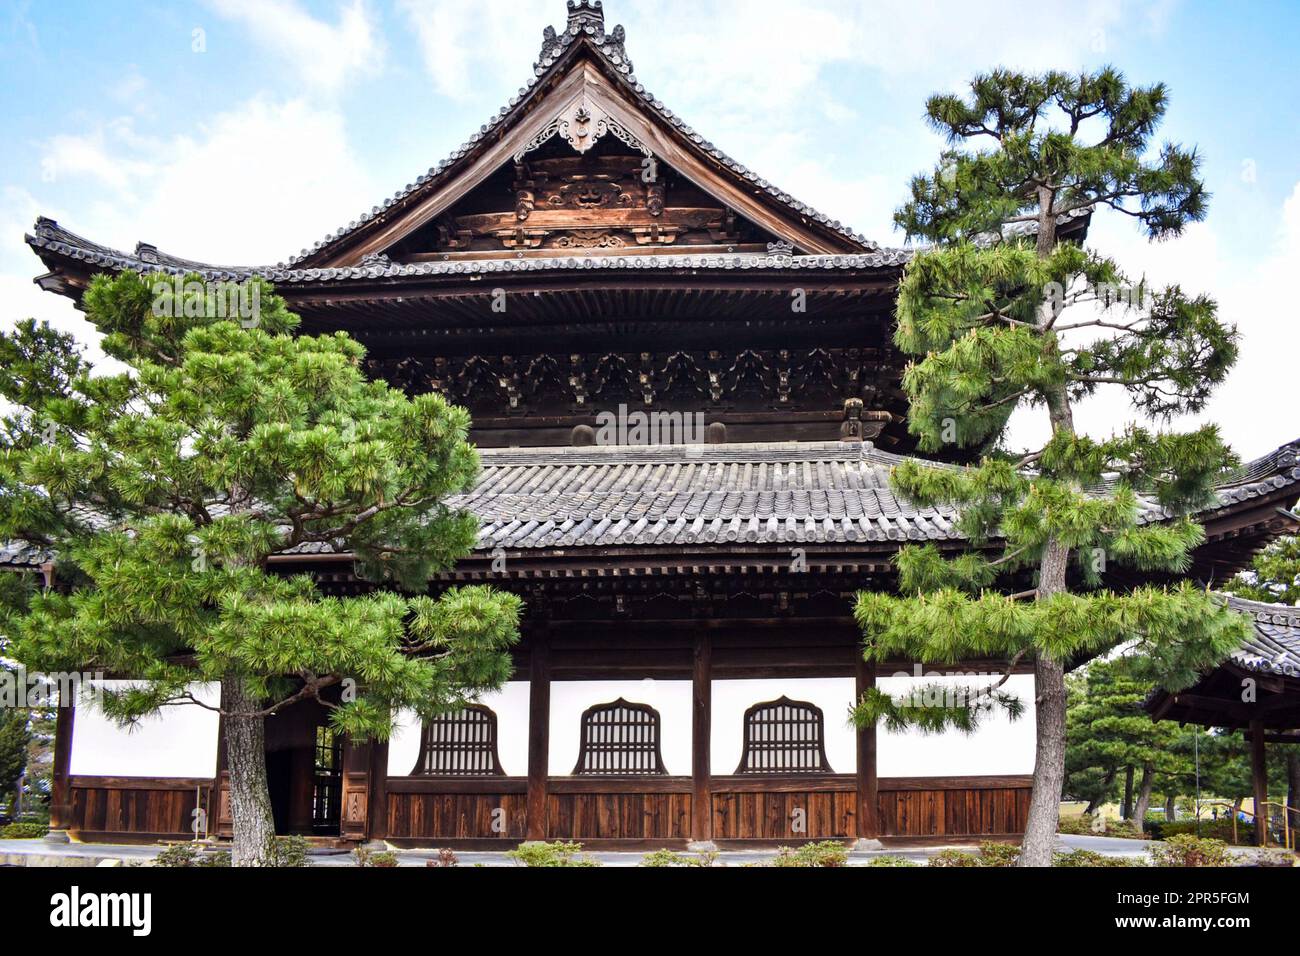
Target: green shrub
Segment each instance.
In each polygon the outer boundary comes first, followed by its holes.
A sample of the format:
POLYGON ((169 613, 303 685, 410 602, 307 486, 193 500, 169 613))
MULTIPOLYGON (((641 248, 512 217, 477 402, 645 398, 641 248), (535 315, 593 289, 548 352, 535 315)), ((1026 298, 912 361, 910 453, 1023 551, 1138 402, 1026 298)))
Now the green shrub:
POLYGON ((1107 856, 1087 849, 1078 849, 1067 852, 1053 854, 1053 867, 1080 868, 1101 868, 1132 867, 1145 866, 1144 860, 1137 857, 1121 857, 1107 856))
POLYGON ((357 867, 394 868, 399 866, 398 858, 395 853, 384 851, 377 851, 364 847, 357 847, 353 853, 357 867))
POLYGON ((50 831, 45 823, 23 821, 10 823, 0 828, 0 839, 37 839, 42 838, 50 831))
POLYGON ((153 865, 157 867, 172 868, 225 868, 231 866, 231 855, 229 851, 203 852, 200 847, 190 844, 176 844, 164 848, 154 859, 153 865))
POLYGON ((1220 840, 1199 838, 1186 834, 1180 834, 1172 837, 1164 842, 1154 844, 1150 851, 1155 865, 1161 867, 1218 867, 1232 865, 1233 857, 1226 843, 1220 840))
POLYGON ((1058 833, 1072 835, 1105 836, 1111 837, 1135 839, 1144 838, 1144 833, 1133 821, 1101 819, 1099 824, 1095 816, 1087 814, 1072 817, 1063 817, 1059 820, 1058 833))
POLYGON ((583 845, 578 843, 550 842, 524 842, 515 849, 505 854, 519 865, 530 867, 592 867, 601 865, 598 861, 579 855, 583 845))
POLYGON ((662 849, 645 854, 639 866, 653 868, 678 867, 711 867, 719 865, 717 852, 711 852, 689 855, 666 849, 662 849))
POLYGON ((308 855, 310 845, 305 837, 299 836, 286 836, 275 838, 272 844, 270 853, 265 863, 266 867, 283 868, 299 868, 309 866, 308 855))
POLYGON ((980 856, 971 852, 952 849, 947 849, 930 856, 927 865, 931 867, 980 867, 984 865, 980 856))
POLYGON ((985 842, 980 845, 979 854, 982 865, 990 867, 1012 867, 1016 865, 1020 855, 1020 847, 1012 844, 985 842))
POLYGON ((847 865, 848 847, 836 841, 824 841, 805 845, 798 848, 781 847, 771 865, 775 867, 843 867, 847 865))
POLYGON ((881 856, 872 858, 864 865, 871 867, 919 867, 921 864, 907 858, 898 856, 881 856))
MULTIPOLYGON (((1190 835, 1216 839, 1232 844, 1233 840, 1232 819, 1225 817, 1217 819, 1202 818, 1198 828, 1196 819, 1180 820, 1170 823, 1158 824, 1152 828, 1152 839, 1166 840, 1173 836, 1190 835)), ((1253 822, 1238 821, 1236 845, 1249 846, 1255 844, 1255 830, 1253 822)))

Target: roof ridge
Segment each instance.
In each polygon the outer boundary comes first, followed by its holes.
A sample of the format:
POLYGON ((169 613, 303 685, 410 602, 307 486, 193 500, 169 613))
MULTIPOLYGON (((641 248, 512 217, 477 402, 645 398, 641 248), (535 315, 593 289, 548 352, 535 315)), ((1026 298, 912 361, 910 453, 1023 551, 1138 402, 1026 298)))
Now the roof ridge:
POLYGON ((716 444, 545 446, 521 448, 479 448, 480 459, 485 467, 527 464, 547 465, 588 463, 603 465, 662 462, 756 463, 780 461, 852 461, 867 460, 866 450, 872 447, 870 442, 824 441, 820 442, 767 442, 716 444))

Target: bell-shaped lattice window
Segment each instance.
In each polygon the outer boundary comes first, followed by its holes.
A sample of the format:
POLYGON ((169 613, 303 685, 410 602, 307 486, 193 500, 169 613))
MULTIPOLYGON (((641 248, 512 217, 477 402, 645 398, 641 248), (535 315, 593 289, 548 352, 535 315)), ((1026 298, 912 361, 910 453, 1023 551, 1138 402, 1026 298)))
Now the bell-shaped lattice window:
POLYGON ((481 705, 467 705, 463 709, 443 714, 425 722, 421 733, 420 756, 411 775, 458 776, 480 776, 503 775, 497 751, 497 715, 490 709, 481 705))
POLYGON ((660 753, 660 714, 651 706, 620 700, 591 707, 581 717, 581 749, 573 775, 650 775, 666 773, 660 753))
POLYGON ((824 716, 822 710, 813 704, 784 698, 754 705, 746 711, 743 720, 744 736, 742 756, 736 774, 832 773, 824 750, 824 716))

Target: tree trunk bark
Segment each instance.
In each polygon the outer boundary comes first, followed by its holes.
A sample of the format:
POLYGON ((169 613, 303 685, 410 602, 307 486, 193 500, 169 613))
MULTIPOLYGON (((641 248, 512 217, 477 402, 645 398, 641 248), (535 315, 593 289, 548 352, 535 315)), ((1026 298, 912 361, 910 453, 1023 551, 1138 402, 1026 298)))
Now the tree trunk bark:
POLYGON ((1145 822, 1150 803, 1155 777, 1153 767, 1149 764, 1144 764, 1138 798, 1134 811, 1133 818, 1140 830, 1145 830, 1145 822))
POLYGON ((248 694, 241 678, 228 674, 222 683, 222 709, 226 717, 226 735, 227 761, 230 777, 230 796, 234 838, 232 860, 234 866, 257 867, 269 864, 275 836, 275 828, 267 779, 264 720, 260 715, 261 701, 248 694))
MULTIPOLYGON (((1061 798, 1065 779, 1066 695, 1063 663, 1046 658, 1040 654, 1035 662, 1036 716, 1036 749, 1031 802, 1018 865, 1028 867, 1050 867, 1055 849, 1061 798)), ((1064 591, 1069 549, 1055 541, 1049 541, 1044 550, 1040 567, 1038 600, 1042 600, 1064 591)))
POLYGON ((1177 813, 1176 800, 1176 795, 1167 795, 1165 803, 1165 817, 1168 822, 1175 822, 1177 813))
POLYGON ((1125 769, 1125 782, 1121 810, 1121 818, 1127 821, 1132 819, 1133 811, 1133 796, 1135 771, 1133 766, 1130 766, 1125 769))
MULTIPOLYGON (((1091 799, 1084 811, 1084 814, 1090 816, 1095 815, 1105 799, 1105 794, 1091 799)), ((1103 785, 1107 792, 1112 784, 1116 774, 1116 770, 1108 770, 1103 777, 1103 785)))

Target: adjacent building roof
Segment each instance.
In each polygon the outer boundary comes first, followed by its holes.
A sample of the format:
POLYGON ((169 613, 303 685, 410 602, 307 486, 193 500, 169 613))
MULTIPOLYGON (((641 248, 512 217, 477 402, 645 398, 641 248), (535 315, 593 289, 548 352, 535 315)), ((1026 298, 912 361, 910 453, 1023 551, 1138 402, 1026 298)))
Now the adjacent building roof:
POLYGON ((1228 596, 1228 604, 1234 609, 1250 615, 1255 623, 1254 636, 1229 657, 1232 662, 1247 670, 1287 677, 1300 678, 1300 607, 1255 602, 1228 596))

